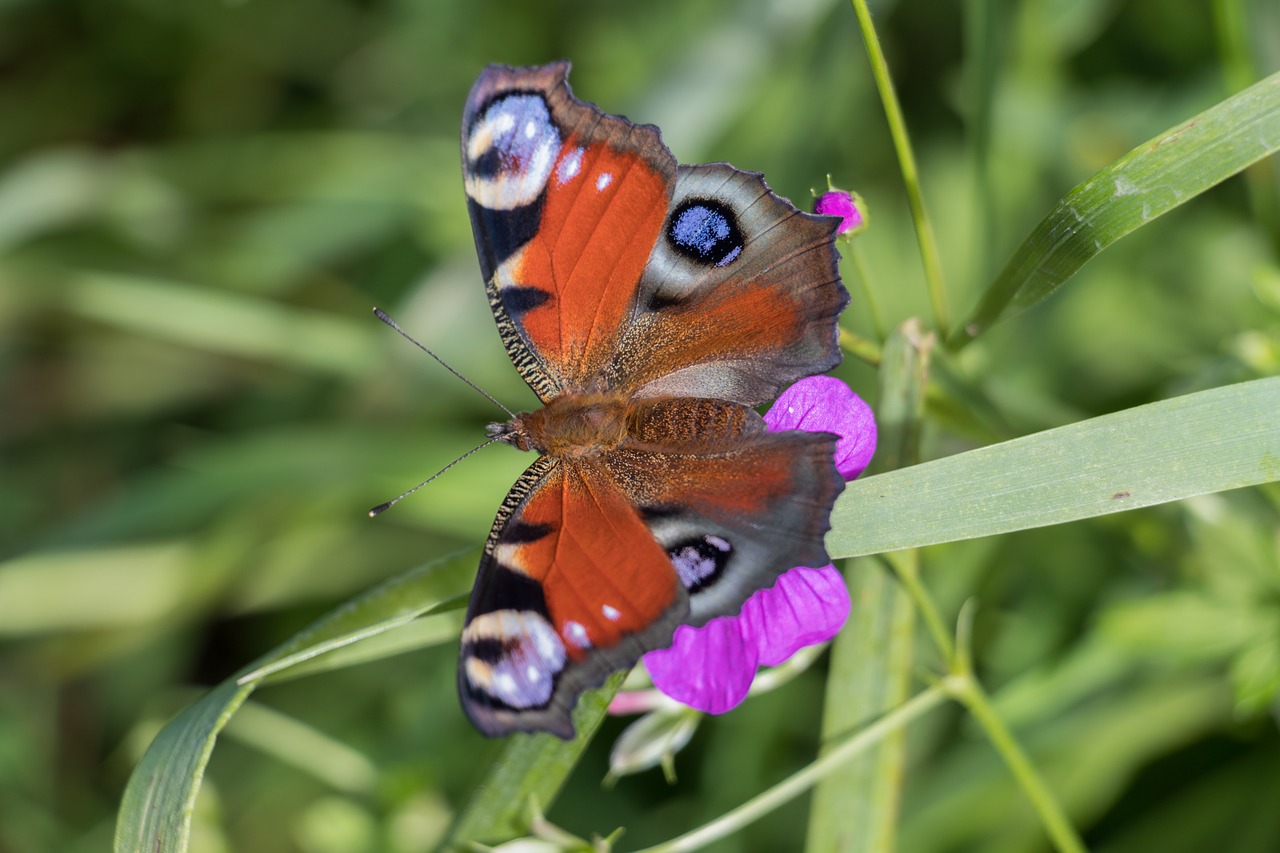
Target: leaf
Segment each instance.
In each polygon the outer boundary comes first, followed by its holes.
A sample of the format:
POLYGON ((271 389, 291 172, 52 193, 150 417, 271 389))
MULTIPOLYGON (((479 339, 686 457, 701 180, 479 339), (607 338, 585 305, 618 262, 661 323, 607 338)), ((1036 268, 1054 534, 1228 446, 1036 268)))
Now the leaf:
POLYGON ((474 795, 450 832, 447 849, 471 849, 464 846, 472 842, 502 840, 515 836, 525 829, 532 802, 545 811, 551 804, 607 714, 608 705, 625 678, 626 672, 616 672, 601 687, 583 694, 572 715, 577 736, 569 743, 548 734, 515 734, 508 739, 474 795))
POLYGON ((1022 311, 1045 299, 1098 253, 1132 231, 1180 205, 1280 148, 1280 71, 1139 146, 1068 193, 1022 243, 984 295, 968 321, 947 342, 953 347, 962 346, 999 320, 1022 311))
POLYGON ((72 276, 67 299, 67 308, 86 317, 132 332, 237 357, 258 359, 356 378, 366 377, 376 365, 380 333, 375 324, 323 313, 287 307, 275 302, 164 279, 96 273, 72 276))
MULTIPOLYGON (((133 771, 125 792, 116 829, 115 850, 120 853, 181 853, 187 850, 194 806, 205 768, 219 732, 261 680, 238 676, 223 682, 164 726, 133 771)), ((270 674, 270 665, 285 658, 310 659, 310 650, 342 647, 345 639, 371 636, 402 625, 437 607, 469 583, 477 559, 474 549, 468 549, 406 573, 341 606, 241 672, 270 674)))
MULTIPOLYGON (((833 641, 822 720, 822 754, 829 754, 843 736, 905 702, 909 694, 915 612, 907 589, 881 561, 863 560, 845 568, 852 604, 849 622, 833 641)), ((905 738, 902 730, 887 735, 884 741, 831 773, 814 787, 805 849, 856 851, 893 849, 904 782, 905 738)), ((891 335, 885 345, 879 374, 877 467, 896 469, 917 461, 925 390, 935 336, 923 333, 918 321, 910 320, 891 335)), ((915 551, 900 555, 900 571, 916 572, 919 563, 915 551)))
POLYGON ((1280 378, 1268 378, 1205 391, 1120 412, 850 483, 834 508, 827 546, 834 557, 858 556, 991 535, 1087 518, 1280 479, 1280 378))

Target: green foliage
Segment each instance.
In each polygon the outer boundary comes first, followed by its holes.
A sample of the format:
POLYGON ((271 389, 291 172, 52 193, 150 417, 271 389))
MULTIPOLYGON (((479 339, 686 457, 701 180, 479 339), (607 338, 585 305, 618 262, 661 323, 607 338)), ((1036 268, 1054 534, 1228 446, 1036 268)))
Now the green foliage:
POLYGON ((1275 413, 1280 410, 1280 188, 1275 163, 1280 11, 1264 0, 1216 0, 1215 4, 895 2, 872 9, 914 150, 938 256, 926 279, 895 154, 851 8, 833 0, 623 4, 298 0, 175 4, 146 0, 18 2, 0 4, 0 622, 0 850, 149 850, 406 851, 540 827, 535 806, 582 838, 626 828, 617 848, 658 844, 748 804, 751 827, 705 849, 775 851, 842 834, 839 820, 874 807, 867 786, 891 785, 875 836, 908 851, 1042 851, 1056 808, 1094 850, 1259 851, 1280 848, 1280 816, 1255 804, 1280 782, 1274 759, 1280 671, 1280 522, 1275 413), (374 522, 364 512, 473 447, 496 412, 369 316, 376 304, 512 408, 531 401, 494 335, 472 250, 456 155, 464 92, 485 62, 543 62, 568 56, 579 95, 656 125, 682 162, 725 160, 766 174, 773 189, 800 202, 830 174, 868 200, 873 224, 846 252, 845 277, 856 296, 843 325, 875 350, 883 343, 859 290, 871 292, 887 329, 949 315, 970 321, 932 349, 920 423, 910 382, 850 358, 838 373, 898 423, 892 454, 841 500, 829 544, 842 555, 928 547, 849 563, 855 589, 880 590, 855 627, 873 640, 903 625, 888 577, 913 594, 914 656, 821 666, 698 728, 669 786, 658 771, 599 786, 623 721, 603 717, 604 690, 579 710, 593 741, 483 740, 462 719, 454 693, 456 609, 415 617, 466 591, 473 561, 450 556, 483 540, 501 496, 528 460, 501 448, 483 451, 374 522), (916 695, 880 728, 849 737, 828 710, 855 679, 879 674, 916 695), (794 797, 852 766, 864 775, 848 811, 794 797), (949 639, 965 601, 976 601, 971 645, 949 639), (889 733, 903 751, 851 765, 889 733), (1091 232, 1062 227, 1087 207, 1091 232), (842 760, 793 776, 822 753, 842 760))

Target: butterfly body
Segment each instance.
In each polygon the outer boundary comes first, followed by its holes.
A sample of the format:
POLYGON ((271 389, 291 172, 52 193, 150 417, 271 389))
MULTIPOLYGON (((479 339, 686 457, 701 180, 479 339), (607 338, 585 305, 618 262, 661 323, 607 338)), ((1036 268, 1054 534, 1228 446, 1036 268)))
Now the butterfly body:
POLYGON ((848 300, 836 271, 835 219, 805 215, 769 191, 760 176, 724 165, 678 166, 655 128, 605 114, 571 95, 565 62, 537 68, 490 67, 478 78, 464 112, 462 143, 464 186, 489 300, 508 355, 544 406, 489 427, 490 436, 539 455, 503 501, 487 541, 462 638, 458 683, 464 709, 480 730, 491 735, 536 730, 572 737, 571 713, 579 694, 650 650, 668 645, 676 628, 738 611, 745 599, 794 565, 823 565, 830 509, 844 484, 833 463, 834 435, 769 431, 754 408, 799 378, 828 370, 839 362, 836 319, 848 300))
POLYGON ((543 454, 573 457, 593 456, 618 446, 627 436, 627 399, 621 394, 597 393, 563 394, 553 399, 543 408, 532 412, 521 413, 507 423, 491 425, 489 433, 523 450, 534 450, 543 454))
POLYGON ((543 409, 520 413, 508 422, 489 425, 488 434, 525 451, 531 450, 551 456, 577 458, 596 456, 621 446, 660 451, 668 446, 687 449, 700 442, 713 442, 766 430, 763 420, 749 407, 727 401, 703 398, 660 398, 649 400, 632 400, 623 394, 597 393, 567 394, 554 398, 543 409))

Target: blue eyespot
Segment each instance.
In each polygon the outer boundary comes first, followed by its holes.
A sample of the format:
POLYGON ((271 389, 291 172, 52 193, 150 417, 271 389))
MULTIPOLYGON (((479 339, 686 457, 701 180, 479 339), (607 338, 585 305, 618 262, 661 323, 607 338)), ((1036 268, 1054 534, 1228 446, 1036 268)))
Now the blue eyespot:
POLYGON ((717 201, 701 199, 691 199, 682 203, 672 214, 669 220, 667 236, 673 248, 681 254, 697 262, 717 267, 729 264, 740 255, 744 245, 744 241, 733 212, 726 206, 717 201))

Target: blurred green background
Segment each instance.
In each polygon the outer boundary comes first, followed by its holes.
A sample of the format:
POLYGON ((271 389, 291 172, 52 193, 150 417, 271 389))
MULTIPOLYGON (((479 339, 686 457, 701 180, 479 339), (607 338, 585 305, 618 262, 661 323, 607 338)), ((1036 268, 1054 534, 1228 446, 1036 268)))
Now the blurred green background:
MULTIPOLYGON (((724 160, 755 171, 803 207, 828 174, 867 198, 873 222, 859 246, 887 324, 928 311, 901 184, 850 7, 834 0, 554 3, 430 0, 0 0, 0 851, 106 850, 125 779, 158 725, 198 695, 341 601, 425 560, 483 541, 501 497, 529 460, 502 447, 480 453, 375 522, 363 514, 472 447, 498 412, 371 317, 375 304, 512 408, 533 402, 506 359, 487 310, 463 201, 456 143, 463 99, 483 65, 572 59, 576 94, 638 121, 656 123, 681 162, 724 160)), ((1280 491, 1266 488, 926 551, 924 577, 953 617, 963 599, 976 596, 979 674, 1096 850, 1279 850, 1280 491)), ((1132 147, 1280 66, 1280 10, 1272 3, 1067 0, 970 4, 907 0, 873 5, 918 152, 956 316, 964 313, 1007 255, 1063 193, 1132 147), (973 146, 989 132, 991 169, 984 180, 973 146), (971 118, 984 97, 994 106, 989 129, 971 118)), ((926 458, 1278 370, 1280 283, 1275 175, 1263 169, 1215 189, 1111 248, 1049 302, 941 362, 926 435, 926 458)), ((455 645, 440 646, 259 691, 218 743, 197 809, 193 850, 314 852, 427 850, 465 801, 495 749, 462 719, 454 692, 455 645)), ((656 842, 716 816, 811 760, 817 747, 822 668, 701 728, 669 787, 657 771, 600 787, 620 721, 609 722, 549 816, 581 834, 627 826, 626 847, 656 842)), ((957 710, 913 728, 901 850, 1047 850, 1041 830, 984 739, 957 710)), ((806 826, 804 798, 712 850, 793 850, 806 826)), ((868 311, 846 264, 854 299, 845 326, 872 337, 868 311)), ((838 373, 873 400, 875 372, 850 360, 838 373)))

